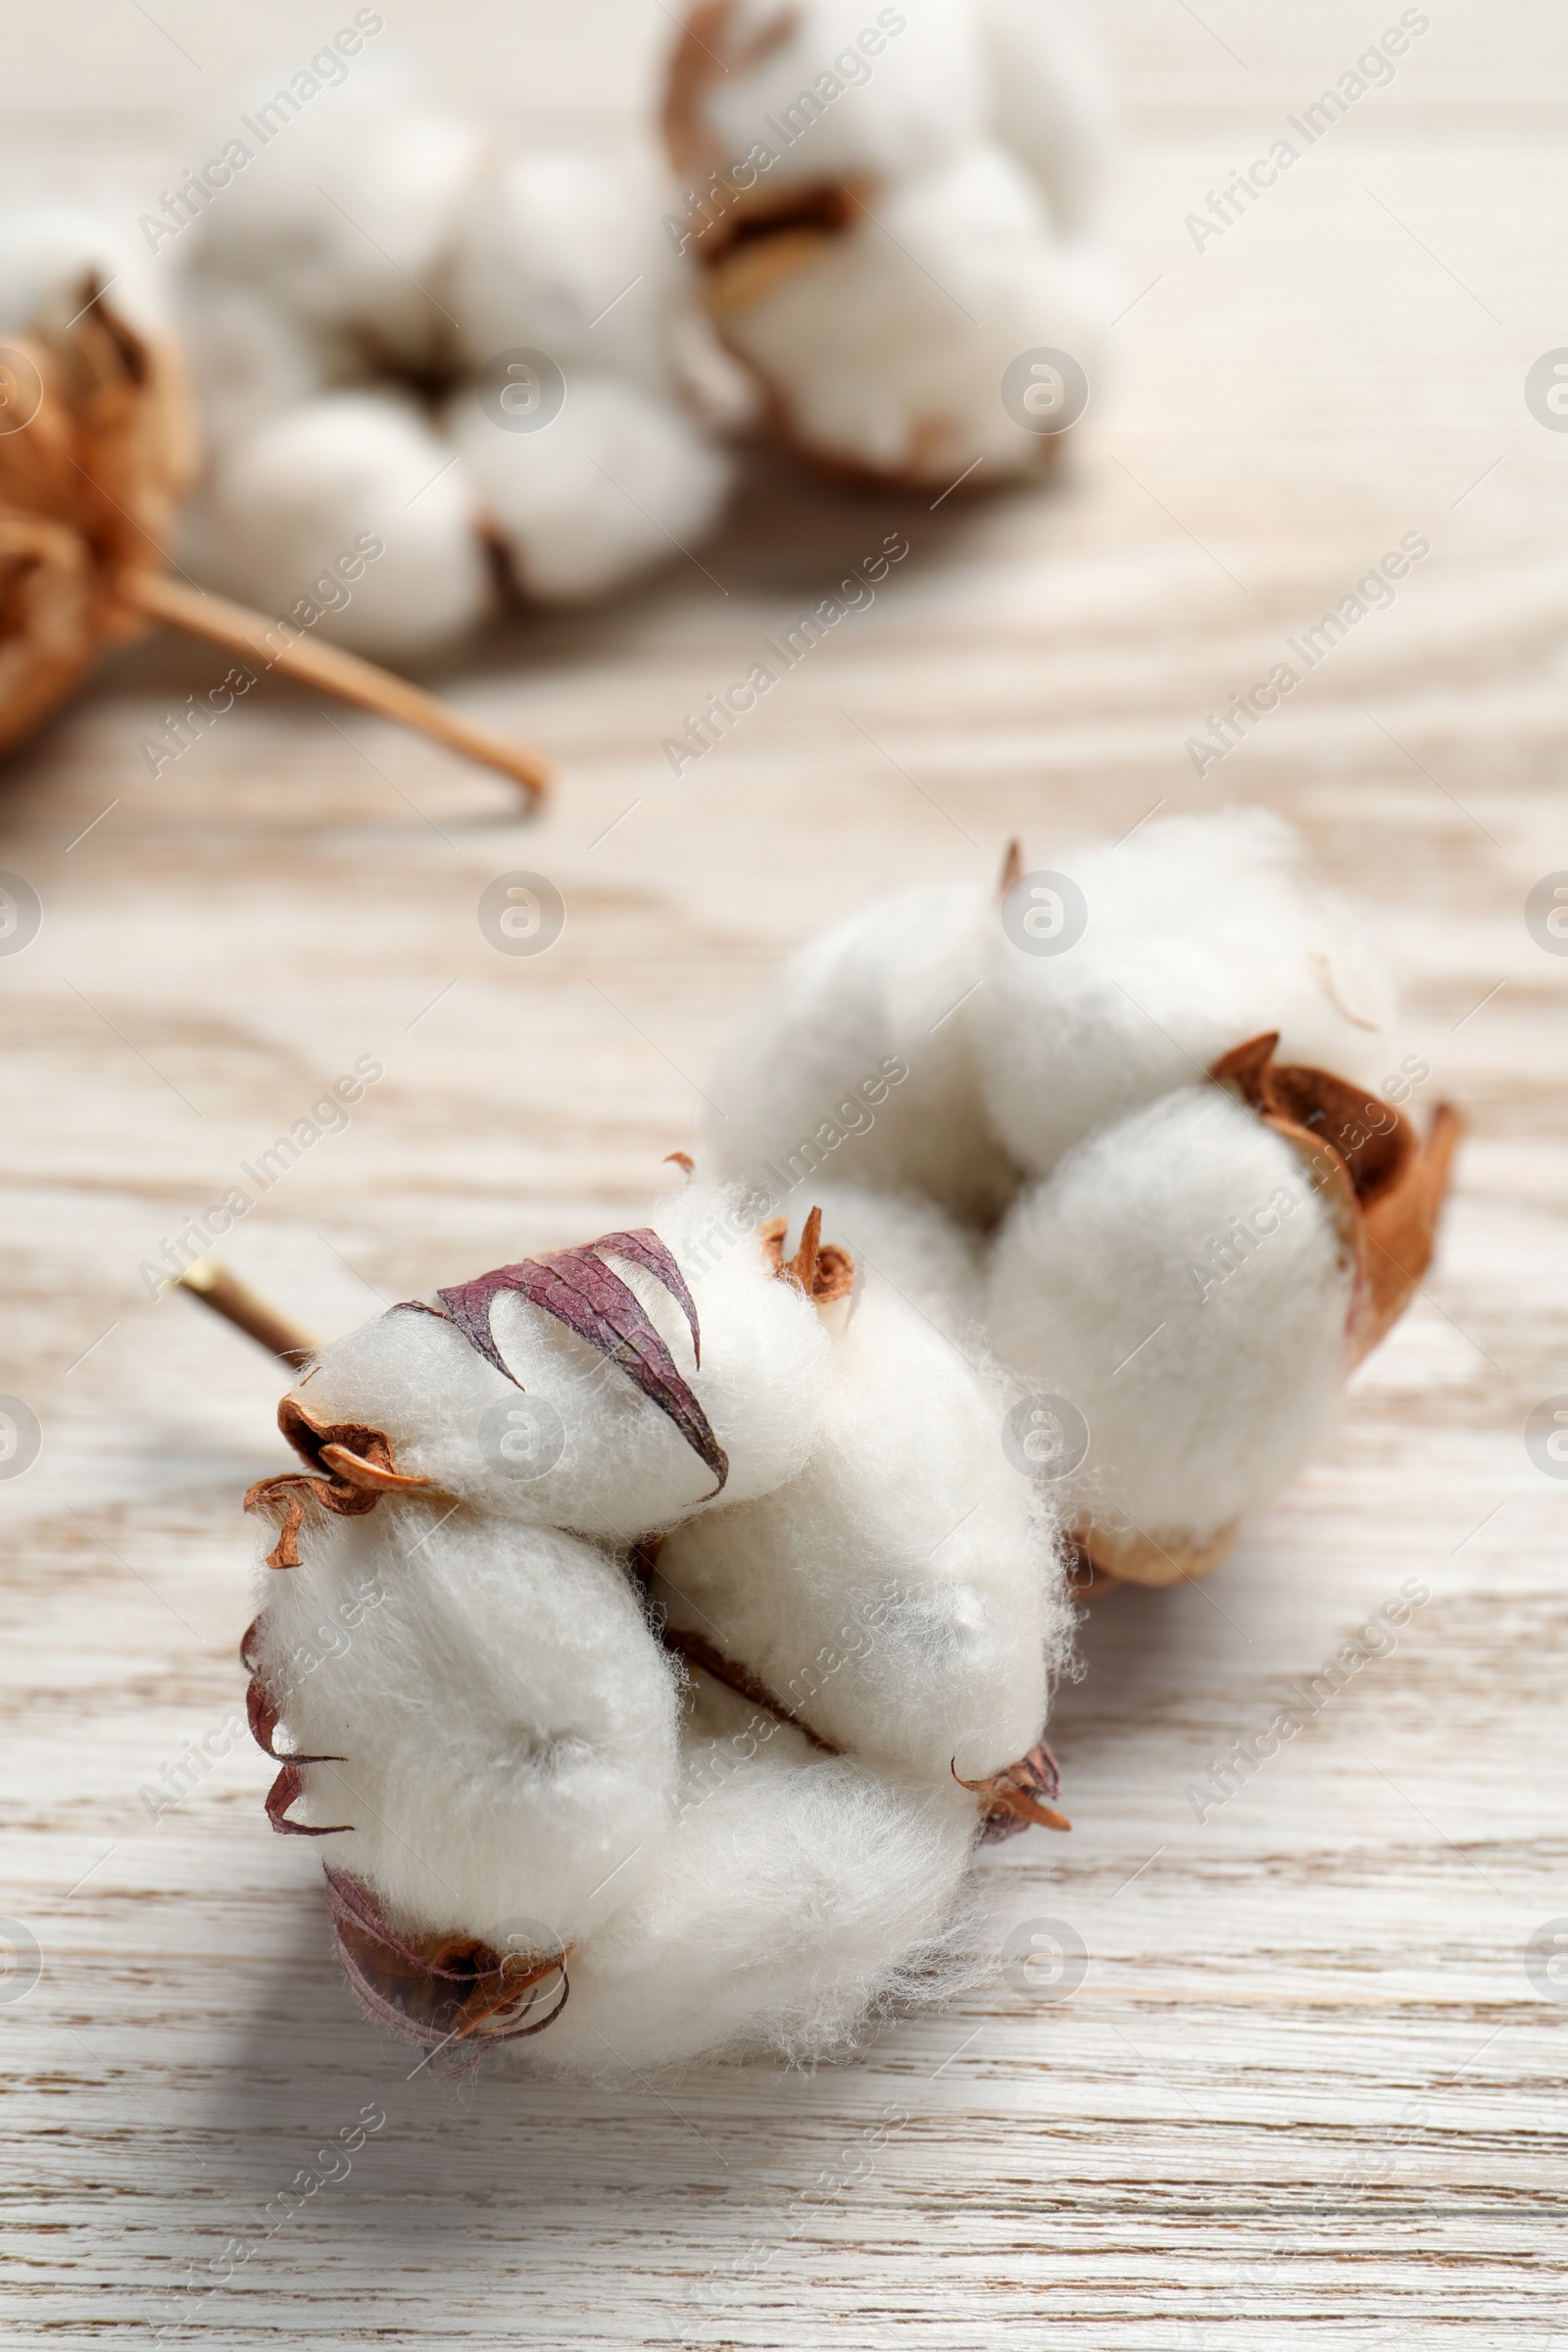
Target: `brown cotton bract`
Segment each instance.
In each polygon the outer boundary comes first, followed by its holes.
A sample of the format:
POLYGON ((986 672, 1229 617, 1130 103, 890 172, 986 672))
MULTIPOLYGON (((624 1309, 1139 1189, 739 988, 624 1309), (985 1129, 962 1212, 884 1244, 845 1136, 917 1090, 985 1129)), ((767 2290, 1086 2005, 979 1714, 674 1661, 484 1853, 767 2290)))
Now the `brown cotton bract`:
POLYGON ((162 622, 200 635, 321 690, 403 722, 510 776, 534 801, 545 791, 549 768, 539 756, 491 732, 375 665, 276 623, 170 576, 167 552, 179 505, 197 473, 197 437, 177 345, 133 328, 89 275, 39 316, 0 362, 0 753, 28 737, 80 683, 103 653, 162 622))
MULTIPOLYGON (((1277 1031, 1250 1039, 1222 1056, 1207 1074, 1298 1152, 1340 1244, 1342 1263, 1354 1274, 1345 1340, 1345 1375, 1362 1361, 1400 1317, 1430 1265, 1462 1121, 1454 1105, 1439 1103, 1424 1141, 1396 1106, 1329 1071, 1274 1061, 1277 1031)), ((1228 1556, 1239 1530, 1234 1522, 1200 1544, 1157 1544, 1140 1533, 1086 1525, 1073 1532, 1083 1560, 1098 1582, 1159 1586, 1200 1578, 1228 1556)))
POLYGON ((28 734, 82 678, 104 649, 140 634, 149 625, 135 599, 142 577, 160 572, 176 507, 196 471, 196 434, 176 350, 132 329, 89 279, 43 316, 8 356, 19 421, 0 436, 0 748, 28 734))
POLYGON ((1358 1364, 1396 1322, 1430 1264, 1462 1121, 1452 1104, 1439 1103, 1424 1142, 1401 1112, 1386 1102, 1369 1102, 1364 1091, 1326 1071, 1273 1061, 1279 1035, 1270 1032, 1236 1048, 1216 1063, 1209 1077, 1235 1095, 1302 1153, 1357 1272, 1347 1333, 1347 1370, 1358 1364))

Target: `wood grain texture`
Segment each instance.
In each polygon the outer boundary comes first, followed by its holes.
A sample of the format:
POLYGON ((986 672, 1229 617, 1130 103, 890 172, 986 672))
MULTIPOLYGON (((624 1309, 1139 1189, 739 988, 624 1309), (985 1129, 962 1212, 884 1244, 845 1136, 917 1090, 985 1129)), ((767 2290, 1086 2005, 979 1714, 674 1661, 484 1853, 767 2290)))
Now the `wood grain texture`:
MULTIPOLYGON (((1197 254, 1183 218, 1398 14, 1112 0, 1102 15, 1134 110, 1115 220, 1130 308, 1069 475, 1050 494, 911 507, 830 495, 784 466, 758 462, 716 545, 609 610, 501 631, 441 684, 470 712, 559 756, 560 793, 543 820, 517 823, 507 786, 371 721, 268 687, 154 782, 136 749, 150 722, 223 665, 168 640, 128 653, 0 779, 0 861, 40 893, 42 933, 1 967, 4 1387, 41 1417, 42 1458, 1 1489, 4 1908, 38 1939, 42 1976, 0 2009, 6 2306, 17 2344, 710 2346, 858 2352, 1178 2352, 1562 2342, 1565 2008, 1529 1980, 1526 1940, 1568 1910, 1563 1543, 1568 1493, 1526 1456, 1525 1416, 1567 1385, 1568 967, 1526 933, 1525 894, 1567 861, 1562 513, 1568 443, 1526 413, 1524 370, 1567 335, 1561 304, 1568 45, 1545 0, 1442 8, 1400 70, 1217 243, 1197 254), (1336 1443, 1204 1587, 1097 1600, 1054 1726, 1074 1835, 1014 1840, 983 1865, 999 1922, 1063 1921, 1087 1951, 1078 1990, 1001 1984, 812 2077, 712 2068, 617 2095, 486 2080, 466 2091, 435 2083, 360 2023, 329 1955, 314 1856, 266 1830, 267 1764, 242 1738, 156 1823, 138 1793, 190 1743, 238 1725, 253 1546, 239 1494, 275 1465, 276 1369, 180 1298, 149 1299, 136 1268, 364 1054, 386 1075, 267 1196, 225 1251, 243 1278, 321 1334, 415 1290, 630 1221, 693 1136, 717 1044, 792 945, 877 889, 994 866, 1011 831, 1042 858, 1084 833, 1236 798, 1288 812, 1331 874, 1372 904, 1409 982, 1412 1042, 1475 1120, 1439 1263, 1406 1320, 1361 1374, 1336 1443), (714 753, 674 781, 660 741, 894 527, 911 558, 714 753), (1411 529, 1433 552, 1250 740, 1199 782, 1183 740, 1411 529), (1184 1791, 1413 1577, 1431 1590, 1399 1639, 1204 1825, 1184 1791), (475 921, 480 891, 515 869, 545 873, 566 901, 564 935, 537 960, 497 956, 475 921), (387 2117, 340 2179, 264 2241, 255 2216, 372 2101, 387 2117)), ((145 29, 121 84, 37 54, 26 88, 67 166, 104 138, 156 187, 179 67, 145 29)), ((485 103, 522 85, 536 10, 508 15, 485 103)), ((159 16, 217 75, 224 36, 196 10, 159 16)), ((462 79, 422 9, 399 28, 462 79)))

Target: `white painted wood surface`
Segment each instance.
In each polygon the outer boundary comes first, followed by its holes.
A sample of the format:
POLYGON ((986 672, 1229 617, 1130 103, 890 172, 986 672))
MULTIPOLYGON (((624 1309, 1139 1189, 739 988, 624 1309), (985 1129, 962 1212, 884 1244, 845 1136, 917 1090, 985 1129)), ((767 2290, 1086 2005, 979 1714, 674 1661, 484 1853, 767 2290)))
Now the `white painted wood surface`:
MULTIPOLYGON (((447 681, 469 710, 560 750, 554 810, 519 827, 501 784, 371 723, 269 690, 154 784, 135 752, 145 724, 214 670, 197 648, 136 650, 0 778, 0 860, 42 894, 42 935, 1 968, 6 1388, 42 1417, 43 1458, 1 1492, 4 1909, 38 1938, 42 1977, 0 2010, 6 2303, 15 2343, 259 2345, 844 2346, 848 2352, 1555 2344, 1563 2340, 1563 2023, 1526 1974, 1527 1938, 1568 1909, 1564 1826, 1565 1486, 1526 1457, 1525 1415, 1568 1384, 1564 963, 1526 934, 1525 894, 1567 860, 1562 497, 1568 445, 1525 411, 1525 368, 1568 336, 1562 298, 1568 41, 1544 4, 1441 6, 1399 72, 1217 244, 1195 253, 1182 219, 1398 13, 1112 0, 1102 12, 1132 112, 1117 227, 1131 308, 1070 478, 1053 495, 913 509, 833 495, 761 465, 713 550, 613 609, 509 630, 447 681), (434 2083, 360 2023, 329 1956, 313 1853, 267 1833, 264 1761, 243 1740, 155 1824, 137 1790, 237 1710, 251 1542, 238 1494, 276 1458, 273 1369, 180 1301, 149 1302, 136 1265, 363 1053, 387 1075, 249 1219, 228 1254, 244 1274, 323 1334, 399 1295, 629 1216, 690 1135, 716 1043, 790 945, 878 888, 994 864, 1010 830, 1037 851, 1233 796, 1287 810, 1336 876, 1374 902, 1410 979, 1414 1042, 1475 1121, 1439 1269, 1360 1381, 1337 1443, 1205 1587, 1097 1602, 1055 1725, 1074 1835, 1013 1841, 985 1864, 1000 1919, 1066 1921, 1090 1956, 1070 1999, 1002 1984, 951 2016, 889 2028, 865 2062, 807 2076, 708 2069, 626 2097, 487 2081, 466 2093, 434 2083), (675 784, 659 741, 896 523, 912 559, 719 750, 675 784), (1182 740, 1408 529, 1434 552, 1247 746, 1197 783, 1182 740), (1183 1790, 1413 1576, 1431 1589, 1396 1644, 1203 1827, 1183 1790), (482 886, 519 866, 552 876, 570 909, 560 946, 534 963, 497 957, 473 919, 482 886), (263 2243, 253 2217, 373 2101, 388 2118, 340 2179, 263 2243)), ((179 154, 179 113, 237 65, 321 37, 317 14, 165 4, 158 12, 36 12, 4 106, 11 154, 80 171, 107 153, 143 186, 179 154)), ((656 8, 408 10, 395 27, 455 95, 614 124, 661 31, 656 8)))

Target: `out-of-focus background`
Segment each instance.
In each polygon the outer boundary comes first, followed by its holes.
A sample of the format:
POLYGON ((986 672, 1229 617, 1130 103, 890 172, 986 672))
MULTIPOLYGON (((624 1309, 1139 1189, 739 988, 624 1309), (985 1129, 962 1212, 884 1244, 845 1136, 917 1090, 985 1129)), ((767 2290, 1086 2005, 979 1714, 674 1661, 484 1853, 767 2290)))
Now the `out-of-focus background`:
MULTIPOLYGON (((1568 339, 1568 24, 1542 0, 1434 0, 1392 83, 1369 90, 1253 208, 1200 247, 1186 223, 1402 14, 1394 1, 1107 0, 1093 10, 1123 112, 1107 236, 1126 286, 1106 375, 1054 488, 940 503, 835 491, 779 457, 755 457, 717 538, 605 608, 506 621, 445 666, 442 691, 559 757, 556 798, 526 824, 503 783, 369 719, 272 684, 153 780, 138 741, 222 661, 166 638, 123 652, 0 776, 0 865, 38 891, 44 927, 1 971, 6 1390, 38 1417, 40 1456, 1 1488, 4 1904, 26 1937, 0 1994, 10 2277, 18 2342, 727 2344, 980 2351, 1003 2337, 1089 2352, 1560 2340, 1563 1987, 1540 1954, 1562 1922, 1563 1488, 1526 1455, 1523 1421, 1567 1383, 1563 960, 1524 910, 1536 884, 1568 866, 1565 434, 1525 379, 1568 339), (270 1192, 227 1250, 242 1273, 323 1337, 415 1291, 627 1219, 700 1126, 715 1048, 793 945, 878 890, 995 867, 1014 832, 1039 863, 1075 838, 1234 799, 1282 809, 1334 879, 1368 902, 1409 988, 1412 1042, 1475 1122, 1437 1273, 1356 1387, 1337 1444, 1205 1586, 1099 1601, 1056 1723, 1074 1835, 1011 1842, 988 1866, 998 1915, 1088 1959, 1076 1989, 1044 1967, 952 2016, 889 2030, 867 2063, 811 2077, 710 2072, 613 2096, 485 2082, 466 2096, 419 2079, 359 2021, 327 1951, 312 1854, 268 1835, 232 1648, 251 1608, 244 1485, 275 1464, 276 1369, 138 1271, 362 1056, 385 1073, 270 1192), (678 782, 661 742, 895 527, 911 553, 878 597, 678 782), (1396 1648, 1203 1827, 1182 1793, 1412 1576, 1431 1590, 1396 1648), (1431 550, 1250 737, 1198 777, 1186 742, 1408 533, 1431 550), (514 869, 548 876, 568 915, 548 956, 496 955, 474 915, 484 887, 514 869), (388 2117, 344 2180, 269 2236, 255 2216, 369 2101, 388 2117), (861 2132, 899 2114, 868 2171, 861 2132)), ((27 184, 118 184, 138 210, 190 158, 188 125, 248 74, 307 57, 352 11, 59 1, 9 23, 0 145, 27 184)), ((625 143, 676 28, 660 0, 384 10, 434 92, 507 136, 625 143)))

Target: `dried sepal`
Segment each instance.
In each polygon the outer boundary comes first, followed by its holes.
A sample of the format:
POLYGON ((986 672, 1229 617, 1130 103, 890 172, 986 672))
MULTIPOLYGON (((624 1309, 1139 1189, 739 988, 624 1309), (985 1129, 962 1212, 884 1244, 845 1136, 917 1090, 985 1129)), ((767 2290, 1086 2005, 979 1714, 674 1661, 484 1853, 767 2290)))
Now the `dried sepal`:
POLYGON ((277 1763, 298 1764, 346 1761, 343 1756, 334 1754, 310 1754, 299 1751, 278 1751, 273 1742, 280 1719, 280 1710, 264 1681, 254 1673, 247 1689, 247 1717, 252 1736, 265 1754, 277 1763))
MULTIPOLYGON (((645 1228, 612 1233, 592 1243, 496 1269, 471 1281, 437 1293, 446 1314, 471 1348, 507 1379, 521 1387, 500 1352, 490 1322, 496 1298, 516 1291, 616 1365, 662 1411, 715 1477, 714 1494, 723 1489, 729 1463, 697 1397, 685 1381, 639 1298, 603 1260, 606 1253, 622 1257, 654 1275, 680 1307, 691 1334, 696 1363, 701 1363, 700 1327, 695 1302, 676 1260, 655 1231, 645 1228)), ((418 1300, 403 1306, 436 1314, 418 1300)))
POLYGON ((1402 1111, 1330 1072, 1273 1060, 1279 1034, 1265 1032, 1217 1060, 1210 1075, 1299 1151, 1337 1226, 1355 1278, 1346 1339, 1349 1367, 1359 1362, 1397 1320, 1429 1265, 1463 1121, 1452 1104, 1439 1103, 1424 1143, 1402 1111))
POLYGON ((306 1792, 296 1761, 287 1761, 283 1766, 269 1791, 265 1803, 266 1815, 276 1834, 315 1837, 343 1834, 352 1829, 353 1825, 312 1826, 288 1819, 289 1808, 306 1792))
POLYGON ((1043 1738, 1027 1755, 998 1773, 979 1780, 965 1780, 956 1773, 956 1759, 951 1766, 953 1778, 961 1787, 982 1798, 984 1804, 979 1840, 982 1844, 999 1842, 1035 1825, 1065 1833, 1072 1825, 1047 1800, 1059 1794, 1060 1777, 1057 1761, 1043 1738))
POLYGON ((79 681, 104 648, 140 634, 147 624, 130 597, 140 575, 161 570, 178 500, 194 476, 197 444, 178 353, 172 344, 138 333, 90 275, 54 303, 14 345, 14 355, 34 372, 27 392, 38 403, 31 418, 0 437, 0 747, 21 739, 79 681))
POLYGON ((478 1937, 458 1935, 406 1939, 390 1927, 365 1886, 329 1864, 325 1869, 327 1902, 341 1958, 354 1990, 368 2014, 406 2038, 432 2049, 450 2042, 496 2042, 543 2033, 561 2014, 570 1993, 565 1965, 570 1946, 549 1954, 504 1954, 478 1937), (550 1979, 560 1975, 559 1990, 550 1989, 550 1979))
POLYGON ((1074 1528, 1071 1539, 1090 1573, 1087 1579, 1075 1583, 1075 1591, 1085 1597, 1100 1585, 1112 1586, 1123 1582, 1156 1589, 1201 1578, 1221 1563, 1235 1545, 1240 1522, 1233 1521, 1200 1544, 1172 1531, 1159 1542, 1136 1527, 1105 1527, 1090 1519, 1074 1528))
POLYGON ((789 1222, 783 1215, 769 1218, 757 1229, 773 1275, 789 1281, 821 1308, 849 1296, 854 1288, 855 1264, 851 1253, 839 1246, 820 1242, 821 1210, 813 1205, 805 1222, 800 1245, 793 1259, 786 1261, 782 1252, 789 1222))
POLYGON ((293 1398, 284 1397, 278 1408, 278 1427, 285 1438, 312 1469, 307 1473, 281 1473, 255 1483, 247 1492, 243 1506, 248 1512, 281 1508, 280 1532, 267 1564, 273 1569, 291 1569, 299 1565, 298 1539, 308 1502, 312 1499, 333 1515, 354 1516, 369 1512, 384 1493, 428 1490, 430 1481, 398 1473, 386 1434, 361 1424, 330 1424, 319 1421, 293 1398))

